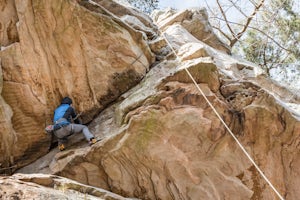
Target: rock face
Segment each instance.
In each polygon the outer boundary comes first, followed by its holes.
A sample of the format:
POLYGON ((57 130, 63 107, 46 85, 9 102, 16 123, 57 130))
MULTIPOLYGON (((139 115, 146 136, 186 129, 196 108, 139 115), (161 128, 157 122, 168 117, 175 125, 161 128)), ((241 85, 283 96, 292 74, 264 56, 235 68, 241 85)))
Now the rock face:
POLYGON ((17 25, 16 25, 18 21, 18 17, 17 15, 15 6, 14 1, 1 1, 0 10, 1 10, 0 17, 0 42, 1 46, 8 46, 11 44, 19 41, 17 30, 17 25))
POLYGON ((15 174, 14 176, 8 177, 0 177, 0 198, 4 200, 13 199, 64 199, 68 200, 77 199, 83 200, 90 199, 99 199, 122 200, 131 200, 123 197, 101 189, 81 184, 74 181, 69 180, 65 178, 51 175, 35 174, 29 175, 15 174))
MULTIPOLYGON (((134 88, 122 96, 123 100, 103 112, 90 125, 91 129, 105 138, 91 148, 84 146, 80 148, 72 146, 68 151, 52 155, 53 159, 46 157, 19 171, 23 173, 37 172, 51 173, 71 178, 83 183, 106 189, 126 197, 135 197, 143 199, 277 199, 276 195, 247 158, 226 130, 185 72, 185 67, 192 73, 199 86, 233 132, 272 183, 286 199, 297 199, 299 194, 297 187, 299 180, 296 174, 300 173, 296 166, 300 159, 298 149, 300 125, 299 120, 288 111, 288 107, 284 107, 275 99, 283 93, 275 91, 272 96, 267 90, 276 86, 271 82, 264 88, 255 83, 262 81, 253 77, 257 73, 249 63, 233 59, 225 54, 214 54, 214 50, 199 41, 200 45, 190 43, 189 53, 185 51, 186 47, 180 50, 182 57, 192 57, 200 51, 196 47, 203 47, 202 52, 206 52, 210 57, 193 59, 182 62, 172 60, 163 62, 150 70, 142 82, 134 88), (225 76, 226 72, 236 69, 233 77, 225 76), (234 77, 245 77, 243 81, 235 79, 234 77)), ((297 98, 290 100, 297 102, 297 98)))
POLYGON ((163 12, 161 11, 152 13, 154 19, 158 25, 161 30, 165 30, 171 25, 178 24, 185 28, 192 35, 199 40, 209 45, 214 48, 227 53, 230 53, 230 47, 221 41, 215 34, 212 29, 211 25, 209 24, 207 11, 203 8, 194 9, 190 9, 184 10, 180 12, 176 12, 171 9, 163 12))
MULTIPOLYGON (((251 163, 225 128, 206 100, 208 100, 278 191, 286 200, 296 200, 300 195, 298 188, 300 181, 298 177, 300 160, 299 147, 300 121, 299 96, 291 93, 265 77, 262 71, 252 63, 232 57, 219 51, 222 47, 216 49, 217 43, 208 45, 207 41, 203 42, 192 30, 197 28, 185 25, 191 18, 197 21, 198 10, 195 14, 177 14, 171 13, 169 18, 163 18, 167 25, 163 29, 164 38, 161 34, 149 42, 152 52, 156 53, 160 61, 150 69, 142 68, 141 63, 151 64, 152 53, 145 50, 142 57, 146 60, 130 67, 130 73, 120 73, 117 78, 103 80, 104 71, 92 71, 84 76, 89 85, 99 84, 93 89, 98 105, 92 101, 84 101, 84 97, 88 98, 89 92, 81 90, 86 83, 82 79, 82 84, 67 91, 68 80, 83 73, 79 67, 61 68, 66 72, 61 75, 64 79, 55 79, 51 73, 48 79, 61 82, 67 92, 58 94, 71 94, 80 110, 86 112, 84 116, 87 120, 94 115, 95 109, 99 111, 118 97, 117 101, 106 108, 89 125, 89 129, 103 140, 90 147, 77 136, 71 137, 66 151, 60 152, 56 149, 29 165, 19 170, 18 173, 41 173, 58 175, 75 180, 83 184, 101 188, 128 198, 151 199, 250 199, 277 199, 276 195, 251 163), (135 83, 129 82, 137 74, 144 78, 136 86, 130 87, 135 83), (103 93, 103 88, 110 88, 111 93, 103 93), (180 20, 174 20, 174 16, 180 16, 180 20), (119 84, 114 84, 113 80, 119 80, 119 84), (73 74, 66 78, 67 72, 73 74), (190 77, 187 72, 193 76, 194 82, 190 77), (75 88, 82 92, 75 93, 75 88), (177 57, 172 50, 177 51, 177 57)), ((89 43, 93 48, 87 50, 85 45, 95 32, 81 32, 86 24, 82 20, 93 21, 87 16, 97 17, 96 23, 110 24, 107 34, 112 39, 116 37, 125 40, 125 35, 135 38, 124 47, 123 56, 131 50, 142 50, 140 41, 135 43, 138 33, 125 24, 128 24, 141 31, 145 31, 144 38, 150 38, 156 29, 134 14, 132 18, 117 15, 119 8, 113 7, 111 12, 123 19, 126 23, 112 15, 108 16, 110 5, 117 5, 108 1, 97 1, 99 5, 83 1, 46 1, 37 5, 53 8, 55 2, 61 2, 60 12, 71 7, 75 16, 87 14, 74 21, 80 22, 80 37, 67 45, 72 45, 82 40, 81 52, 88 55, 98 55, 97 59, 86 61, 91 65, 84 65, 85 70, 108 62, 107 57, 99 52, 105 51, 107 56, 118 54, 119 47, 111 51, 100 48, 103 43, 89 43), (136 26, 140 22, 145 26, 136 26), (102 10, 100 4, 106 8, 102 10)), ((21 99, 15 100, 21 106, 15 107, 6 96, 11 93, 6 89, 10 83, 5 77, 8 72, 2 63, 4 81, 2 94, 5 125, 18 137, 19 132, 15 130, 14 116, 17 110, 21 114, 26 105, 28 115, 20 117, 20 121, 27 118, 33 109, 40 110, 47 107, 38 107, 39 103, 21 99)), ((65 40, 59 40, 58 46, 62 48, 65 40)), ((77 54, 70 62, 76 61, 81 54, 77 54)), ((27 84, 28 90, 24 95, 33 91, 27 84)), ((7 48, 1 55, 13 48, 7 48)), ((131 15, 127 9, 125 15, 131 15)), ((20 44, 22 40, 19 33, 20 44)))
POLYGON ((157 28, 150 17, 147 15, 132 8, 129 8, 123 5, 118 4, 114 1, 100 0, 96 0, 93 2, 95 2, 102 6, 110 12, 117 16, 124 21, 129 24, 137 30, 139 30, 146 34, 148 38, 152 39, 157 36, 157 28))
POLYGON ((53 109, 57 106, 63 96, 70 96, 74 100, 74 105, 78 112, 83 112, 83 121, 88 122, 107 105, 123 93, 139 82, 149 69, 154 58, 141 32, 135 30, 114 16, 99 5, 90 3, 87 1, 63 0, 45 1, 16 1, 11 0, 1 2, 1 17, 1 34, 0 43, 1 49, 0 54, 2 73, 1 80, 1 122, 0 126, 1 134, 1 154, 0 163, 6 167, 16 164, 23 165, 32 161, 48 151, 50 141, 43 132, 45 125, 51 123, 53 109))

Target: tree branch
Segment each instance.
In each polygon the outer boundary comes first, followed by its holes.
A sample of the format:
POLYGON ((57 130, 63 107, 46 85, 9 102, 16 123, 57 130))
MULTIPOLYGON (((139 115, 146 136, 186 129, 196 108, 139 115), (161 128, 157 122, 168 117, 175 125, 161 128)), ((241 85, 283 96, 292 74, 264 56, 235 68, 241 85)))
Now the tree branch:
MULTIPOLYGON (((288 52, 294 52, 284 47, 278 42, 273 38, 263 31, 255 27, 249 26, 247 27, 250 28, 259 32, 266 36, 267 38, 271 40, 279 47, 283 49, 288 52)), ((243 26, 242 24, 234 22, 228 21, 229 23, 241 26, 243 26)), ((220 20, 224 20, 224 19, 216 17, 213 17, 220 20)), ((220 28, 216 27, 212 27, 215 28, 219 31, 220 28)), ((225 36, 226 38, 227 39, 230 41, 230 39, 228 39, 229 38, 225 36)), ((221 31, 222 35, 225 35, 222 33, 221 31)))
POLYGON ((216 26, 211 25, 213 26, 212 27, 218 30, 224 37, 230 41, 231 40, 230 36, 229 36, 223 31, 222 30, 222 29, 216 26))
POLYGON ((242 9, 235 4, 236 3, 231 0, 229 0, 230 3, 243 15, 245 16, 243 17, 248 17, 242 10, 242 9))
POLYGON ((223 17, 226 23, 226 25, 231 33, 233 37, 234 36, 235 38, 235 34, 230 25, 228 22, 226 15, 223 9, 220 4, 219 0, 217 0, 217 3, 223 17))
MULTIPOLYGON (((257 6, 256 5, 254 10, 253 12, 247 20, 246 23, 243 28, 236 36, 235 38, 230 41, 230 46, 232 47, 242 36, 247 29, 254 16, 255 16, 258 11, 263 4, 265 0, 261 0, 259 4, 257 6)), ((226 25, 228 22, 228 20, 226 20, 226 25)))

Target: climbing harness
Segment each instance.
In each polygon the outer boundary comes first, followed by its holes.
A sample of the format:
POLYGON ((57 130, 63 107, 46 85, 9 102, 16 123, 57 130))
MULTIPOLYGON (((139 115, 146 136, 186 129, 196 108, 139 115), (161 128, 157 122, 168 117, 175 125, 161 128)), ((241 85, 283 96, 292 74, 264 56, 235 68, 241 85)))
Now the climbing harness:
MULTIPOLYGON (((244 153, 250 161, 255 167, 260 174, 269 185, 276 194, 281 200, 285 200, 272 184, 264 174, 257 164, 255 162, 248 153, 243 146, 224 121, 220 115, 208 99, 193 77, 189 71, 185 66, 184 69, 190 78, 193 82, 196 87, 204 98, 213 111, 230 134, 244 153)), ((180 61, 180 59, 176 52, 163 32, 162 34, 160 30, 159 31, 162 36, 163 36, 166 41, 168 45, 171 49, 178 60, 180 61)))

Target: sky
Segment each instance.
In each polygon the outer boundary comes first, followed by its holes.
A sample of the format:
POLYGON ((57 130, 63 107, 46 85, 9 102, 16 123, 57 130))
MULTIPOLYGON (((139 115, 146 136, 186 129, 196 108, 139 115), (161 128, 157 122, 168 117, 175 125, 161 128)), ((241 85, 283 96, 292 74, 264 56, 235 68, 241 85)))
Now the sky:
MULTIPOLYGON (((216 0, 160 0, 159 3, 159 8, 162 9, 169 7, 179 9, 177 10, 182 10, 187 8, 198 7, 207 7, 207 4, 212 8, 217 6, 216 0)), ((236 9, 233 8, 229 10, 230 12, 226 11, 227 16, 230 21, 236 22, 240 21, 243 17, 242 16, 236 9)), ((243 5, 239 5, 243 7, 243 11, 246 13, 250 13, 251 10, 252 12, 253 7, 254 6, 250 5, 249 1, 238 1, 243 3, 243 5)), ((227 3, 228 5, 228 0, 220 0, 221 3, 227 3)))
POLYGON ((188 8, 193 7, 203 7, 205 5, 203 0, 160 0, 159 5, 159 7, 163 8, 170 7, 179 9, 179 10, 188 8))
MULTIPOLYGON (((182 10, 187 8, 196 7, 207 7, 207 3, 210 7, 217 7, 217 5, 216 0, 159 0, 159 8, 163 9, 169 7, 175 8, 179 10, 182 10)), ((239 1, 234 1, 238 4, 237 5, 243 8, 243 12, 249 14, 253 12, 253 6, 250 2, 250 0, 241 0, 239 1)), ((226 13, 229 18, 229 20, 236 22, 237 22, 242 18, 243 18, 241 14, 235 9, 233 8, 228 11, 231 11, 226 13)), ((294 1, 293 10, 295 11, 299 11, 300 13, 300 0, 296 0, 294 1)), ((221 4, 228 4, 229 0, 220 0, 221 4)))

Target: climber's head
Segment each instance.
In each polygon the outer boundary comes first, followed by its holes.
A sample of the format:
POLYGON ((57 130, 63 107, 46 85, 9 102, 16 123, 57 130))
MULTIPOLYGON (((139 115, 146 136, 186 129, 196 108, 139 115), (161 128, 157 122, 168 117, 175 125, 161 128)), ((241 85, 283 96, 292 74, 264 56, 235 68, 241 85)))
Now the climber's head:
POLYGON ((68 97, 64 97, 61 102, 61 104, 67 104, 71 105, 72 103, 72 99, 68 97))

